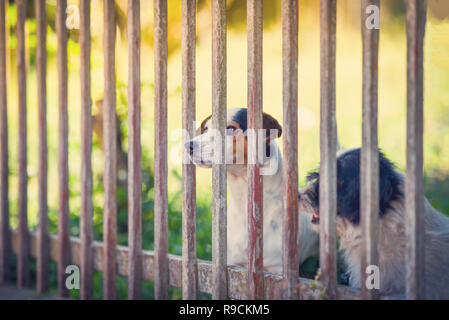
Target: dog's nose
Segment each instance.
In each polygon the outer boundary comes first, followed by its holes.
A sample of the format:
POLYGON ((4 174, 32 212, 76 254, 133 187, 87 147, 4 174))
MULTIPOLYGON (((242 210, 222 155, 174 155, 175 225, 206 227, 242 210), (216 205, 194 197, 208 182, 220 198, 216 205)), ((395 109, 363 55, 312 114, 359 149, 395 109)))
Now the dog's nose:
POLYGON ((188 142, 187 142, 185 146, 188 151, 190 155, 193 155, 194 147, 194 142, 192 141, 188 142))

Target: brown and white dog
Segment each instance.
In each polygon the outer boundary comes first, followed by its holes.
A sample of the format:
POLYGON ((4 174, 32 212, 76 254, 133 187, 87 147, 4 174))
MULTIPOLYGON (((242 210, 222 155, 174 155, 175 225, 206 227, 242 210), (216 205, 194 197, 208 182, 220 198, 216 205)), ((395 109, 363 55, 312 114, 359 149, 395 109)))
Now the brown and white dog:
MULTIPOLYGON (((247 249, 248 230, 247 215, 248 188, 247 173, 248 156, 246 131, 247 127, 247 108, 227 109, 227 142, 225 147, 227 168, 227 181, 229 192, 229 200, 227 214, 227 263, 233 265, 238 265, 246 267, 248 258, 247 249)), ((282 191, 282 158, 278 147, 274 139, 280 137, 282 133, 282 129, 277 120, 267 114, 263 114, 263 127, 268 133, 263 152, 263 164, 261 171, 265 170, 263 177, 263 241, 264 269, 269 272, 276 273, 282 273, 282 222, 283 218, 282 191)), ((185 145, 193 163, 199 166, 210 168, 214 160, 214 137, 215 133, 210 116, 203 121, 194 138, 185 145)), ((318 234, 313 230, 311 221, 312 215, 305 215, 299 214, 299 259, 301 263, 309 257, 318 254, 318 234)))
MULTIPOLYGON (((404 177, 383 154, 379 151, 379 215, 380 219, 378 248, 379 256, 380 292, 385 295, 405 295, 406 253, 407 242, 406 229, 406 217, 404 201, 404 177)), ((360 218, 360 148, 343 152, 337 159, 337 233, 340 239, 340 246, 347 268, 350 285, 361 288, 361 269, 362 231, 359 224, 360 218)), ((425 284, 427 299, 449 299, 449 218, 432 207, 425 197, 424 199, 425 237, 425 284)), ((299 203, 300 211, 313 215, 312 221, 315 225, 315 230, 319 231, 319 172, 313 172, 308 177, 309 185, 300 190, 300 198, 299 203)))

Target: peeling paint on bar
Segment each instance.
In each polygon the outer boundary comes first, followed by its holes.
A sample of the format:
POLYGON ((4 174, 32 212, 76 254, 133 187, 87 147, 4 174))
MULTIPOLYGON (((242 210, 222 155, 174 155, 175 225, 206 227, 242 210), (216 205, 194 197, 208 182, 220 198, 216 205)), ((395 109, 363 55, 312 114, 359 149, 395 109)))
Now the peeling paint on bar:
MULTIPOLYGON (((257 160, 257 154, 258 138, 255 133, 252 139, 248 138, 248 159, 253 159, 255 164, 248 164, 248 276, 248 299, 263 299, 263 191, 263 181, 260 172, 260 164, 257 160)), ((247 129, 262 129, 263 125, 263 93, 262 85, 263 49, 262 45, 263 39, 263 14, 262 1, 256 0, 247 0, 247 15, 248 69, 247 73, 248 89, 247 97, 248 103, 247 118, 248 120, 247 129)))
POLYGON ((128 46, 129 58, 128 99, 128 197, 128 243, 130 255, 129 263, 128 294, 128 299, 141 299, 142 291, 141 285, 142 273, 142 259, 141 255, 142 243, 142 202, 141 198, 142 192, 141 153, 141 96, 140 87, 141 83, 140 70, 141 61, 140 58, 140 0, 128 0, 128 46))
POLYGON ((425 264, 424 229, 423 151, 423 69, 424 41, 427 0, 406 0, 407 61, 407 160, 405 200, 406 207, 408 244, 407 249, 406 295, 408 299, 425 299, 425 277, 424 268, 425 264))
POLYGON ((93 238, 93 215, 92 192, 92 161, 91 157, 92 153, 92 115, 91 84, 90 65, 91 49, 90 26, 90 0, 80 0, 80 43, 81 87, 81 153, 82 160, 81 163, 81 201, 80 224, 80 249, 81 259, 80 263, 81 271, 81 299, 86 300, 92 299, 93 295, 93 259, 91 250, 93 238))
POLYGON ((284 122, 283 127, 283 151, 284 156, 283 165, 283 206, 285 212, 283 230, 284 230, 283 241, 283 263, 284 277, 283 298, 288 299, 297 299, 300 293, 295 289, 296 281, 299 275, 299 262, 298 233, 298 155, 297 151, 298 141, 298 0, 283 0, 282 5, 283 54, 283 118, 284 122))
POLYGON ((20 235, 19 249, 17 260, 17 284, 19 288, 24 288, 30 286, 29 253, 29 235, 27 213, 27 182, 28 178, 27 169, 27 107, 26 94, 27 90, 26 83, 25 41, 26 2, 26 0, 16 0, 17 12, 17 25, 16 29, 17 47, 18 89, 18 116, 19 122, 18 129, 18 156, 19 170, 18 174, 19 178, 18 207, 18 227, 20 235))
POLYGON ((155 141, 154 164, 154 215, 155 227, 154 232, 155 240, 154 244, 155 248, 155 299, 168 299, 168 211, 167 178, 168 173, 167 164, 167 49, 167 2, 163 0, 154 0, 154 23, 155 93, 155 141))
POLYGON ((336 0, 321 0, 320 4, 321 42, 321 113, 320 136, 320 188, 319 192, 320 214, 320 267, 322 271, 322 281, 327 289, 327 299, 337 299, 336 285, 337 283, 336 256, 337 247, 336 230, 336 207, 337 203, 336 192, 337 185, 336 180, 336 163, 337 141, 335 90, 335 70, 336 48, 336 0))
MULTIPOLYGON (((212 259, 213 269, 212 273, 213 291, 212 293, 213 299, 227 299, 227 279, 226 275, 227 249, 227 228, 226 215, 227 205, 225 200, 227 193, 227 186, 226 167, 224 159, 225 153, 225 136, 221 134, 221 148, 217 148, 219 142, 217 140, 214 150, 220 150, 221 159, 220 164, 213 164, 212 169, 212 191, 213 195, 212 204, 212 259)), ((226 111, 227 83, 226 54, 226 0, 212 0, 212 126, 221 133, 226 130, 226 111)))
POLYGON ((65 270, 70 263, 69 231, 69 178, 68 155, 68 60, 67 51, 68 31, 65 24, 66 18, 65 12, 67 7, 67 0, 58 0, 56 8, 56 25, 58 44, 57 54, 58 74, 58 103, 59 117, 58 140, 58 161, 59 183, 59 199, 58 222, 58 234, 61 245, 59 249, 59 253, 60 259, 58 265, 58 294, 62 297, 68 297, 69 293, 66 287, 65 282, 66 277, 65 270))
POLYGON ((117 259, 115 250, 117 239, 117 206, 116 202, 117 166, 117 144, 116 101, 115 56, 116 32, 116 21, 114 0, 104 0, 104 84, 105 88, 103 109, 104 151, 105 164, 104 173, 104 202, 103 225, 103 237, 105 244, 103 253, 105 261, 105 265, 103 277, 103 298, 106 300, 114 300, 116 297, 116 276, 117 272, 116 263, 117 259))
MULTIPOLYGON (((364 251, 362 249, 362 260, 361 267, 362 283, 366 284, 366 267, 370 265, 379 266, 377 246, 378 241, 379 207, 379 168, 378 145, 378 131, 377 127, 378 111, 378 61, 379 29, 368 29, 366 26, 366 8, 371 5, 380 6, 380 0, 363 0, 361 7, 361 24, 363 44, 363 112, 361 162, 360 187, 361 196, 360 194, 361 221, 364 251)), ((362 287, 362 294, 364 299, 379 299, 379 290, 375 289, 368 289, 364 284, 362 287)))
POLYGON ((9 194, 8 177, 9 173, 8 154, 8 130, 7 107, 7 86, 6 63, 7 56, 6 35, 7 26, 6 19, 6 6, 9 2, 5 0, 0 0, 0 284, 7 283, 10 279, 10 270, 9 270, 11 255, 11 245, 9 227, 9 194))
POLYGON ((37 0, 35 4, 37 44, 36 51, 37 84, 38 110, 38 135, 39 139, 38 154, 38 182, 39 188, 38 234, 37 275, 37 293, 45 293, 49 287, 49 243, 47 190, 48 168, 47 124, 46 122, 47 110, 47 89, 46 85, 47 63, 46 42, 47 22, 46 7, 45 0, 37 0))
MULTIPOLYGON (((196 299, 198 287, 198 274, 196 248, 196 169, 194 164, 184 162, 183 167, 183 186, 182 243, 183 248, 182 259, 182 281, 183 299, 189 300, 196 299)), ((196 0, 182 0, 182 40, 181 44, 182 58, 182 77, 183 129, 188 132, 190 137, 193 137, 196 129, 194 124, 195 118, 196 101, 195 98, 196 86, 195 82, 196 76, 195 54, 196 46, 196 0)), ((184 137, 183 144, 187 142, 187 137, 184 137)))

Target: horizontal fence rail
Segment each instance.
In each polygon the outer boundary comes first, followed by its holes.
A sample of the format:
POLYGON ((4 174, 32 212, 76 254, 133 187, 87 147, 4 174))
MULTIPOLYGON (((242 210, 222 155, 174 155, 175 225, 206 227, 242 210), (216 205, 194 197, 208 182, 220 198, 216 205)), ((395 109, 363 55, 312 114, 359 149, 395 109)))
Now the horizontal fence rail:
MULTIPOLYGON (((104 175, 103 242, 93 241, 92 163, 91 32, 91 1, 80 0, 80 45, 81 123, 81 183, 80 238, 70 237, 69 197, 68 98, 68 31, 66 27, 67 0, 56 0, 56 13, 58 91, 58 118, 58 235, 49 234, 48 200, 47 85, 47 23, 46 0, 35 1, 38 126, 38 224, 36 232, 29 232, 27 215, 28 180, 27 165, 27 137, 26 0, 17 0, 16 49, 18 96, 18 180, 17 229, 11 229, 8 185, 9 171, 7 92, 7 37, 10 27, 6 20, 9 1, 0 1, 0 285, 10 282, 12 253, 17 254, 17 286, 22 289, 30 286, 30 257, 37 258, 36 289, 40 294, 49 291, 50 260, 57 262, 58 296, 67 297, 69 293, 65 283, 67 265, 75 264, 81 267, 81 299, 93 299, 93 271, 103 271, 103 299, 117 299, 116 275, 128 276, 128 298, 142 298, 142 280, 155 282, 155 299, 169 299, 169 286, 182 288, 183 299, 196 299, 199 292, 211 294, 213 299, 389 299, 404 298, 381 296, 378 290, 357 289, 337 284, 337 155, 338 147, 336 113, 336 0, 320 0, 321 117, 320 122, 320 256, 321 280, 315 281, 299 277, 298 220, 298 0, 282 0, 283 130, 282 202, 283 210, 283 275, 264 272, 263 257, 263 180, 260 163, 248 164, 247 241, 248 268, 227 265, 227 236, 227 205, 227 170, 225 162, 225 136, 215 137, 215 148, 222 161, 212 164, 212 261, 197 260, 196 241, 196 170, 193 164, 184 161, 182 168, 182 257, 168 253, 168 178, 167 133, 168 110, 167 95, 168 40, 167 1, 154 0, 154 128, 154 251, 142 250, 141 48, 141 0, 127 1, 128 84, 128 247, 117 245, 117 171, 116 66, 117 19, 114 0, 104 0, 104 97, 102 121, 104 132, 104 175)), ((407 216, 407 299, 424 299, 423 134, 423 62, 426 1, 406 0, 407 64, 407 165, 405 197, 407 216)), ((361 223, 363 228, 362 283, 364 283, 366 266, 380 263, 377 248, 379 230, 378 88, 379 30, 366 28, 367 7, 380 5, 380 0, 361 0, 361 33, 363 46, 361 197, 361 223)), ((263 128, 263 45, 263 1, 247 0, 247 77, 248 129, 263 128)), ((220 133, 225 132, 227 119, 226 0, 211 0, 212 66, 212 126, 220 133)), ((195 134, 196 104, 196 0, 181 0, 182 126, 191 138, 195 134)), ((255 149, 258 142, 248 142, 248 156, 255 159, 255 149)))
MULTIPOLYGON (((228 293, 228 299, 247 299, 247 269, 236 266, 227 266, 225 272, 228 279, 226 289, 228 293)), ((210 294, 214 293, 213 280, 213 266, 212 262, 198 259, 197 263, 198 271, 198 291, 210 294)), ((273 274, 264 272, 264 279, 265 291, 264 298, 272 300, 282 299, 282 293, 283 279, 282 275, 273 274)), ((323 288, 321 284, 305 278, 296 278, 295 285, 300 287, 299 292, 301 292, 299 299, 317 299, 322 298, 321 293, 323 288)), ((169 285, 175 287, 182 287, 182 257, 170 254, 168 254, 168 265, 167 270, 169 277, 169 285)), ((142 250, 143 268, 143 279, 147 281, 155 281, 156 274, 155 263, 155 251, 142 250)), ((129 275, 128 263, 129 253, 128 247, 118 245, 115 249, 115 253, 117 257, 117 274, 126 277, 129 275)), ((105 266, 105 261, 103 253, 105 243, 94 241, 92 245, 93 263, 94 270, 104 272, 105 266)), ((356 300, 361 298, 360 290, 346 286, 338 285, 337 290, 339 299, 345 299, 356 300)), ((81 244, 79 239, 71 237, 71 259, 75 265, 80 263, 80 256, 81 244)), ((50 235, 50 255, 53 261, 58 261, 58 238, 54 235, 50 235)), ((19 235, 16 231, 12 231, 12 240, 14 252, 18 252, 18 240, 19 235)), ((36 239, 36 235, 31 232, 31 255, 35 258, 36 239)), ((399 297, 381 297, 384 299, 393 299, 399 297)))

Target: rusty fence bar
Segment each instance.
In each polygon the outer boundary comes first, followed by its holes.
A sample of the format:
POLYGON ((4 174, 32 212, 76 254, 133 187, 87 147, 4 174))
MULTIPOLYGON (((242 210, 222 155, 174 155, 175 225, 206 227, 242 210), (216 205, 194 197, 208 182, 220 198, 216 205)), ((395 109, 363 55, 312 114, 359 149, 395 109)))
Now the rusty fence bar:
POLYGON ((424 241, 424 224, 423 169, 423 73, 424 39, 426 19, 426 0, 407 0, 406 5, 407 56, 407 160, 405 198, 407 222, 407 247, 406 298, 411 299, 425 299, 425 279, 424 266, 425 262, 424 241))
POLYGON ((103 287, 103 298, 106 300, 112 300, 116 298, 116 272, 117 274, 115 247, 116 247, 117 219, 116 191, 117 177, 116 171, 117 165, 117 134, 116 111, 115 56, 116 32, 116 21, 114 0, 104 0, 104 83, 105 87, 103 111, 104 149, 105 156, 104 179, 104 202, 103 225, 104 256, 105 264, 103 287))
POLYGON ((6 32, 7 28, 6 19, 6 6, 9 2, 5 0, 0 0, 0 284, 6 283, 9 280, 10 272, 9 268, 10 264, 11 248, 9 222, 9 206, 8 199, 9 195, 8 184, 8 134, 7 105, 7 86, 6 63, 7 50, 6 39, 6 32))
POLYGON ((226 127, 226 115, 227 79, 226 56, 226 0, 212 0, 212 126, 216 131, 214 151, 216 153, 212 169, 212 262, 213 266, 212 271, 213 299, 227 299, 227 279, 226 275, 227 255, 227 223, 226 219, 227 205, 227 183, 225 157, 225 138, 224 134, 226 127))
POLYGON ((254 131, 248 135, 248 236, 248 299, 263 299, 264 294, 263 277, 263 181, 260 172, 260 164, 257 158, 257 147, 262 144, 258 141, 257 129, 263 129, 263 104, 262 85, 263 81, 262 77, 263 57, 262 47, 263 35, 263 6, 262 1, 256 0, 247 0, 247 56, 248 66, 247 77, 248 85, 247 89, 248 111, 248 115, 247 119, 249 132, 254 131))
POLYGON ((154 181, 154 219, 155 227, 154 231, 155 263, 155 299, 167 299, 169 283, 168 268, 168 210, 167 177, 168 173, 167 162, 167 56, 168 52, 167 27, 167 3, 163 0, 154 0, 154 18, 155 86, 155 138, 154 181))
POLYGON ((56 27, 58 43, 57 57, 58 71, 58 100, 59 118, 58 141, 59 139, 58 154, 59 188, 58 232, 59 240, 60 245, 58 249, 60 258, 58 262, 58 294, 64 297, 68 296, 68 291, 65 284, 66 275, 65 270, 70 261, 69 244, 69 188, 68 184, 69 180, 68 155, 68 85, 67 52, 68 30, 65 24, 65 13, 67 6, 67 0, 58 0, 56 7, 56 27))
POLYGON ((298 237, 298 155, 297 151, 298 139, 298 23, 298 0, 283 0, 282 5, 283 58, 283 140, 283 205, 284 209, 283 262, 284 283, 283 294, 285 299, 296 299, 299 295, 297 281, 299 274, 299 266, 298 237))
POLYGON ((141 103, 140 80, 140 0, 128 0, 128 43, 129 61, 128 96, 128 178, 128 243, 130 255, 128 262, 129 263, 128 294, 128 299, 141 299, 142 259, 141 253, 142 247, 142 199, 141 201, 142 189, 141 156, 141 141, 140 137, 141 131, 141 103))
POLYGON ((361 22, 363 46, 363 70, 362 129, 362 136, 360 184, 361 200, 360 206, 362 233, 362 243, 363 241, 361 271, 362 279, 361 284, 362 294, 364 299, 379 299, 379 289, 368 289, 365 284, 367 275, 366 270, 369 265, 379 266, 377 246, 378 241, 379 207, 379 168, 378 145, 378 131, 377 127, 378 111, 378 60, 379 30, 375 28, 369 29, 366 23, 367 14, 366 10, 369 6, 373 5, 379 8, 380 0, 363 0, 361 6, 361 22))
MULTIPOLYGON (((196 250, 196 170, 195 165, 191 163, 185 158, 183 165, 183 189, 182 242, 182 259, 183 263, 182 268, 182 280, 183 299, 191 300, 197 298, 198 284, 198 276, 196 250)), ((196 98, 195 100, 196 86, 195 82, 196 76, 196 66, 195 62, 196 50, 196 0, 183 0, 181 4, 182 18, 182 24, 181 28, 182 36, 181 40, 182 62, 182 96, 183 110, 182 114, 183 122, 183 128, 189 136, 183 138, 183 143, 187 142, 188 137, 193 137, 195 133, 195 118, 196 98)))
POLYGON ((91 49, 90 26, 90 0, 80 0, 80 62, 81 68, 80 72, 81 94, 81 155, 82 159, 81 164, 81 201, 80 224, 81 258, 80 266, 81 268, 81 299, 86 300, 93 298, 93 259, 92 252, 93 230, 92 178, 92 113, 91 86, 90 63, 91 49))
POLYGON ((38 0, 35 4, 37 42, 36 55, 36 59, 38 95, 38 134, 39 138, 38 157, 38 173, 39 195, 39 211, 38 215, 39 219, 37 233, 38 237, 37 262, 37 292, 42 293, 48 291, 49 253, 48 214, 47 193, 48 159, 46 108, 47 110, 46 73, 47 64, 46 43, 47 20, 46 13, 45 0, 38 0))
POLYGON ((23 288, 29 286, 30 282, 29 257, 30 248, 27 212, 27 182, 28 178, 27 169, 27 123, 26 114, 27 110, 26 93, 26 70, 25 47, 25 32, 26 10, 26 0, 16 0, 17 12, 17 26, 16 30, 17 44, 17 53, 18 83, 18 109, 19 127, 18 134, 19 182, 18 205, 18 218, 19 224, 18 228, 20 237, 19 244, 17 283, 19 288, 23 288))
POLYGON ((320 136, 320 188, 319 192, 320 214, 320 265, 322 273, 322 280, 327 290, 327 297, 330 299, 336 299, 336 285, 337 281, 336 262, 336 207, 337 203, 336 194, 336 163, 337 141, 335 90, 336 31, 336 0, 321 0, 320 4, 321 42, 321 113, 320 136))

